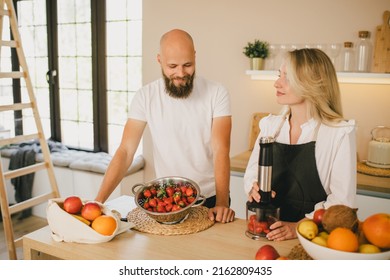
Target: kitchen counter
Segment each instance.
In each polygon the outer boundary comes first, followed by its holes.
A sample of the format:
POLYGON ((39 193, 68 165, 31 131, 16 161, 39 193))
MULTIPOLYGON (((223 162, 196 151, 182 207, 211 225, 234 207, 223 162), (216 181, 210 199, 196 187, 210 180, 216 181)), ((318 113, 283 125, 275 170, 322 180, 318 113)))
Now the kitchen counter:
MULTIPOLYGON (((378 197, 385 198, 390 198, 390 177, 382 177, 367 175, 361 173, 357 173, 357 193, 359 194, 378 197)), ((231 172, 234 174, 238 174, 239 176, 243 176, 250 156, 252 151, 246 151, 231 158, 231 172)))
MULTIPOLYGON (((275 242, 264 239, 256 241, 245 236, 246 221, 242 219, 237 219, 233 222, 225 224, 216 223, 211 227, 203 231, 188 235, 164 236, 138 232, 132 229, 120 234, 108 242, 96 244, 85 244, 57 242, 52 239, 49 225, 23 237, 23 243, 24 259, 52 259, 91 260, 106 259, 119 260, 123 259, 150 260, 184 259, 203 260, 253 260, 259 247, 266 244, 270 244, 276 248, 280 255, 287 256, 295 245, 300 244, 297 239, 275 242)), ((124 218, 135 205, 134 198, 130 196, 122 196, 105 204, 110 208, 119 211, 124 218)))

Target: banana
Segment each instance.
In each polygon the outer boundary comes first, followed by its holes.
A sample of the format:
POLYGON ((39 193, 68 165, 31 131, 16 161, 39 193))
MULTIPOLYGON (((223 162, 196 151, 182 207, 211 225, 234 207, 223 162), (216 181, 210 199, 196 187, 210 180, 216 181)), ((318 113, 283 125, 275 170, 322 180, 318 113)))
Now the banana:
POLYGON ((87 225, 90 226, 91 222, 87 220, 81 216, 75 214, 71 214, 71 215, 87 225))

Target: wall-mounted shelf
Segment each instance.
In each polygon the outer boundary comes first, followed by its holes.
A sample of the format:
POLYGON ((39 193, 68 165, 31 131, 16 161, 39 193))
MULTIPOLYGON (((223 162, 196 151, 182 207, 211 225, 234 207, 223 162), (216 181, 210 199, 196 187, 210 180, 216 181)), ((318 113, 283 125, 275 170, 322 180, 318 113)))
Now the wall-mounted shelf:
MULTIPOLYGON (((337 74, 339 82, 342 83, 365 84, 390 84, 390 74, 382 73, 368 73, 342 72, 338 72, 337 74)), ((247 70, 245 74, 250 75, 252 80, 270 80, 274 81, 277 79, 278 71, 270 70, 247 70)))

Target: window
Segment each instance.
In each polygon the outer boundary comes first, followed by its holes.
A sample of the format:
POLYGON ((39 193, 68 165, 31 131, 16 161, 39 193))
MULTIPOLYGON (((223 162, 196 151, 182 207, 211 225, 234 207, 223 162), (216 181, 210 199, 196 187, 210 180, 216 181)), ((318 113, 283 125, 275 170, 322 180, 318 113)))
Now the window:
MULTIPOLYGON (((60 141, 71 148, 93 151, 105 151, 113 154, 120 143, 123 127, 127 119, 128 108, 136 90, 142 85, 141 69, 142 65, 142 0, 93 1, 89 0, 23 0, 16 3, 19 28, 37 102, 46 138, 60 141)), ((32 114, 23 109, 23 115, 19 117, 10 113, 0 113, 0 124, 16 135, 28 133, 33 121, 32 114)), ((25 85, 16 86, 2 78, 0 82, 0 99, 2 104, 17 102, 27 94, 25 85)), ((4 71, 3 62, 12 60, 13 55, 2 48, 0 68, 4 71)), ((9 36, 9 30, 5 30, 2 37, 9 36)))
POLYGON ((107 6, 107 85, 108 130, 109 151, 114 151, 119 144, 122 136, 123 124, 126 122, 129 105, 135 93, 142 85, 142 0, 136 1, 117 0, 114 5, 107 6))

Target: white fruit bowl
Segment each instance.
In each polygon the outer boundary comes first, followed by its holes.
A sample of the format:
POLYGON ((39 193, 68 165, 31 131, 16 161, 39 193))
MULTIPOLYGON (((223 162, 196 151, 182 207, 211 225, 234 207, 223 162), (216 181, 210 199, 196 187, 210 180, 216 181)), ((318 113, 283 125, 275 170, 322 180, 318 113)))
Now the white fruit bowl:
POLYGON ((357 253, 347 252, 336 250, 319 245, 309 240, 304 237, 297 231, 297 235, 299 240, 301 244, 305 250, 313 259, 320 260, 390 260, 390 250, 384 252, 378 253, 357 253))

